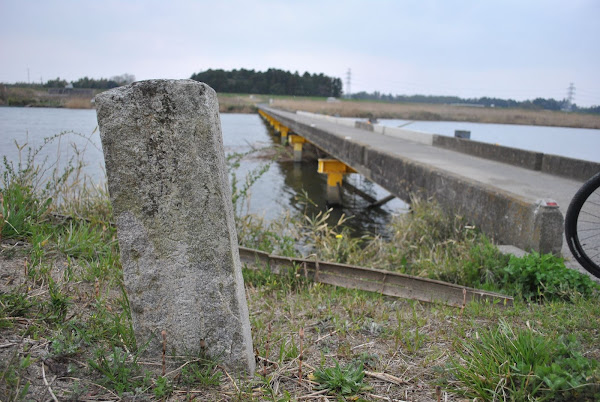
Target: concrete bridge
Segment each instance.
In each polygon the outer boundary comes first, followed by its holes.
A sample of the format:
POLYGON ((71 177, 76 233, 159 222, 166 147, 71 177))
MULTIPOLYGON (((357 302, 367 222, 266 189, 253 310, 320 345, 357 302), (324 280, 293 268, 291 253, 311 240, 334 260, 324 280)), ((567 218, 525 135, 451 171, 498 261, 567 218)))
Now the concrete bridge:
POLYGON ((572 197, 586 179, 600 170, 600 164, 462 139, 447 137, 303 112, 292 113, 259 105, 259 113, 281 133, 283 142, 293 143, 296 156, 299 160, 303 142, 310 142, 331 156, 334 160, 320 160, 319 171, 328 174, 328 191, 335 203, 336 192, 344 174, 356 172, 375 182, 396 196, 406 201, 414 194, 435 198, 446 211, 461 215, 493 239, 497 244, 512 245, 527 251, 549 252, 571 257, 563 237, 563 217, 572 197))

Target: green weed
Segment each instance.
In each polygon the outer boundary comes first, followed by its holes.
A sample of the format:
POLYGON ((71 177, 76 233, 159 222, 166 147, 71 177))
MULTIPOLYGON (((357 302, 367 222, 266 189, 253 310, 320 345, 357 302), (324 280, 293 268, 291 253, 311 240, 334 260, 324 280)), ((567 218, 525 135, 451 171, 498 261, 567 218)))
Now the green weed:
POLYGON ((216 386, 220 384, 221 378, 221 373, 217 368, 217 363, 209 359, 201 358, 190 362, 182 367, 181 372, 180 383, 188 387, 201 385, 205 387, 210 386, 216 386))
POLYGON ((459 284, 475 288, 482 288, 488 290, 502 290, 498 286, 499 279, 502 275, 502 270, 508 263, 510 257, 501 253, 495 245, 486 237, 482 235, 478 235, 471 243, 465 245, 463 259, 455 264, 451 264, 446 270, 437 274, 436 279, 459 284))
POLYGON ((250 269, 244 268, 242 272, 243 273, 244 281, 248 286, 258 287, 267 292, 276 291, 284 295, 290 292, 294 292, 301 288, 305 287, 308 283, 308 279, 305 278, 301 265, 294 265, 293 268, 284 270, 279 274, 275 274, 267 267, 259 269, 250 269))
POLYGON ((236 218, 236 224, 239 244, 245 247, 251 248, 273 254, 285 256, 294 257, 298 255, 296 248, 297 242, 293 234, 292 229, 294 223, 292 217, 286 214, 279 219, 267 222, 263 218, 252 215, 246 215, 236 218))
POLYGON ((48 211, 52 200, 51 198, 39 197, 34 188, 33 183, 35 176, 40 172, 33 167, 28 167, 23 170, 17 171, 8 163, 5 156, 4 161, 5 170, 3 174, 1 195, 2 201, 0 204, 0 216, 2 219, 0 238, 8 238, 25 239, 33 234, 33 229, 44 217, 48 211))
POLYGON ((337 360, 335 367, 323 368, 316 370, 313 374, 313 380, 319 383, 318 388, 328 390, 330 394, 335 395, 346 396, 355 395, 371 388, 364 381, 364 371, 362 362, 358 363, 354 362, 342 367, 337 360))
POLYGON ((63 293, 58 285, 53 281, 51 277, 48 277, 49 283, 49 289, 50 299, 47 305, 46 320, 59 323, 63 322, 66 317, 67 312, 69 307, 71 303, 69 296, 63 293))
POLYGON ((161 376, 155 380, 155 383, 153 389, 153 393, 155 397, 162 400, 170 395, 173 391, 173 385, 169 379, 165 377, 161 376))
POLYGON ((8 318, 17 317, 28 317, 34 306, 34 303, 29 299, 25 293, 18 289, 14 292, 8 293, 0 293, 0 329, 5 328, 11 328, 13 325, 13 321, 8 318))
POLYGON ((0 362, 0 396, 3 396, 8 401, 25 400, 31 385, 25 374, 27 370, 33 362, 30 354, 20 357, 16 352, 6 361, 0 362))
POLYGON ((319 259, 329 261, 341 263, 355 263, 355 257, 361 252, 364 239, 353 237, 349 228, 343 225, 350 219, 343 214, 335 224, 331 225, 329 223, 332 210, 330 209, 324 212, 320 212, 314 217, 304 215, 302 224, 298 228, 308 252, 317 255, 319 259))
POLYGON ((115 231, 110 227, 94 225, 83 220, 75 224, 72 220, 57 237, 56 242, 56 246, 61 252, 70 257, 84 259, 90 261, 106 257, 112 254, 114 245, 117 243, 114 237, 115 231))
POLYGON ((550 254, 542 255, 534 252, 521 258, 511 257, 507 264, 498 274, 502 289, 512 290, 512 293, 518 294, 527 300, 539 301, 559 299, 570 300, 574 295, 579 294, 588 297, 600 291, 600 286, 594 282, 586 275, 565 267, 563 260, 550 254))
POLYGON ((556 338, 544 336, 531 330, 515 330, 504 322, 493 330, 485 330, 478 334, 475 339, 469 339, 457 344, 457 352, 459 359, 452 359, 450 371, 453 378, 459 385, 458 392, 469 398, 480 398, 484 400, 506 399, 511 400, 591 400, 600 396, 600 365, 597 361, 584 358, 578 350, 579 346, 570 338, 556 338))
POLYGON ((415 303, 412 307, 412 322, 405 322, 401 316, 400 311, 397 311, 397 318, 398 326, 394 333, 395 343, 397 348, 399 344, 403 345, 406 349, 412 353, 418 352, 423 346, 427 340, 427 336, 421 332, 421 328, 426 324, 426 320, 418 316, 415 303))
MULTIPOLYGON (((95 338, 101 340, 114 347, 126 347, 132 350, 136 350, 136 343, 133 331, 129 309, 118 309, 112 306, 105 304, 103 300, 99 300, 94 303, 94 309, 87 322, 89 330, 93 333, 95 338)), ((125 304, 124 299, 120 303, 125 304)))
POLYGON ((300 351, 298 343, 295 342, 293 334, 291 334, 289 341, 283 338, 280 344, 278 356, 278 362, 282 363, 286 361, 290 361, 299 357, 300 351))
POLYGON ((135 394, 140 393, 145 389, 149 388, 149 374, 143 374, 141 368, 137 362, 138 356, 132 355, 126 351, 118 347, 114 347, 110 352, 100 349, 96 350, 94 359, 87 360, 90 367, 97 371, 101 376, 98 380, 101 385, 113 390, 120 396, 127 391, 135 394))

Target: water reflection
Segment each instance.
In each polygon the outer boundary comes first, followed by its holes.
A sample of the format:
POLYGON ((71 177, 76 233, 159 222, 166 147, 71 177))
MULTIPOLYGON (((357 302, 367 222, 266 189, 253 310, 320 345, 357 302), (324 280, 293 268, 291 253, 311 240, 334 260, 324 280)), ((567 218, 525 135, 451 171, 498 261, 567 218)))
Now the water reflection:
MULTIPOLYGON (((326 175, 317 173, 318 161, 316 156, 309 151, 304 154, 304 160, 300 163, 294 162, 288 157, 279 158, 271 169, 276 167, 283 178, 282 191, 286 198, 285 202, 293 211, 306 214, 312 217, 329 209, 326 198, 326 188, 327 184, 326 175), (311 201, 309 203, 304 198, 304 193, 311 201)), ((405 212, 408 206, 400 200, 396 200, 379 208, 368 208, 370 202, 344 187, 342 189, 343 206, 332 208, 329 221, 330 226, 334 224, 343 216, 350 217, 346 225, 352 229, 354 236, 370 235, 374 234, 387 235, 386 227, 390 220, 393 212, 405 212)), ((389 194, 380 187, 357 174, 346 175, 345 180, 374 199, 381 199, 389 194)), ((281 138, 267 123, 263 122, 273 144, 279 144, 281 138)))

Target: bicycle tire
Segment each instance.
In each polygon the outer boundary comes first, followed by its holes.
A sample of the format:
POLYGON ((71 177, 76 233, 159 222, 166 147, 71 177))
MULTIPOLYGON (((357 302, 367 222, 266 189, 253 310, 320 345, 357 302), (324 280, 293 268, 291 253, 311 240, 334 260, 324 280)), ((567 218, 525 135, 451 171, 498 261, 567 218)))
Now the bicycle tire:
POLYGON ((568 246, 575 258, 581 266, 596 277, 600 278, 600 172, 588 180, 584 184, 575 195, 569 205, 565 218, 565 235, 568 246))

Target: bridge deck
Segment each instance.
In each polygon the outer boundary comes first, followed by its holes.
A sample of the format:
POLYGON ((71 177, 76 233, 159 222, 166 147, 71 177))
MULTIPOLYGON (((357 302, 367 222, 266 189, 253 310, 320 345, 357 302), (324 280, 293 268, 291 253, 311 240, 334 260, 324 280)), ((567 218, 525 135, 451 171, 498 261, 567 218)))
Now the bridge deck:
POLYGON ((312 117, 269 108, 260 108, 331 155, 341 160, 400 198, 407 199, 413 192, 424 190, 426 195, 435 197, 448 207, 457 209, 500 243, 511 244, 524 249, 533 249, 544 252, 561 252, 566 257, 571 255, 562 239, 563 233, 562 227, 563 217, 570 201, 583 182, 510 165, 457 152, 334 123, 312 117), (539 199, 556 200, 560 209, 544 207, 538 204, 539 199), (399 180, 393 180, 390 176, 396 176, 399 180), (531 240, 537 236, 544 239, 531 240), (389 168, 393 172, 385 172, 389 168), (541 215, 546 217, 540 221, 541 215))

